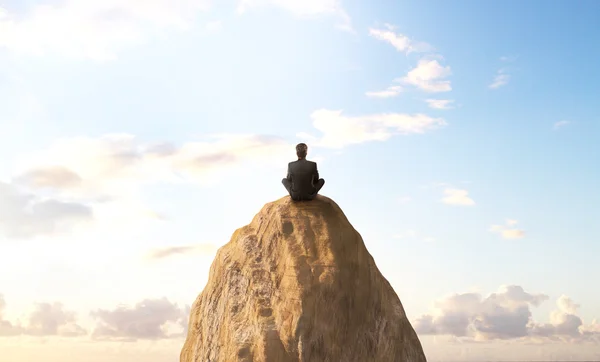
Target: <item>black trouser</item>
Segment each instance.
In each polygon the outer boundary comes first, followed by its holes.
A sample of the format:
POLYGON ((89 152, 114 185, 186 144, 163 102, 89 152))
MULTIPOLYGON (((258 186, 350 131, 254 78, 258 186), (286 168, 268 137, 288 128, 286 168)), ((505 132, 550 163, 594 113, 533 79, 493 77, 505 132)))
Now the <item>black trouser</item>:
POLYGON ((287 178, 283 178, 282 183, 290 195, 292 199, 297 200, 295 201, 306 200, 313 200, 316 196, 317 194, 324 185, 325 182, 324 179, 320 179, 314 184, 315 190, 313 194, 304 195, 296 192, 292 191, 292 187, 291 183, 287 178))

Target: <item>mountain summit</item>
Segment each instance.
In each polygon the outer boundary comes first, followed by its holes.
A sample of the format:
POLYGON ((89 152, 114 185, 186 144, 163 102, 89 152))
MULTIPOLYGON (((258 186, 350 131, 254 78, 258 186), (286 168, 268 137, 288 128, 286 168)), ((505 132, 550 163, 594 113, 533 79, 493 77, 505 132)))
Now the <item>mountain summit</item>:
POLYGON ((220 248, 211 267, 207 285, 195 301, 191 310, 188 334, 180 356, 182 362, 426 362, 420 342, 406 315, 400 300, 387 280, 383 277, 365 246, 360 235, 352 226, 338 205, 329 198, 319 195, 315 200, 307 202, 294 202, 288 196, 265 205, 249 224, 235 231, 229 243, 220 248))

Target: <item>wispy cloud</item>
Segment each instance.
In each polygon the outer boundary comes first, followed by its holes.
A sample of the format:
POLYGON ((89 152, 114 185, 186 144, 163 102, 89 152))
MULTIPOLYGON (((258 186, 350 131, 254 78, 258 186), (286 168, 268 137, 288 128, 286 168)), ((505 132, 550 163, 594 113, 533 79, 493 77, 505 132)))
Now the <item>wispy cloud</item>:
POLYGON ((317 146, 331 148, 342 148, 349 145, 373 141, 384 141, 395 135, 422 134, 445 126, 446 122, 441 118, 435 118, 422 114, 383 113, 360 116, 344 116, 341 110, 333 110, 321 109, 312 113, 313 126, 323 134, 320 138, 304 133, 303 136, 312 138, 317 146))
POLYGON ((320 15, 328 15, 336 17, 341 21, 336 26, 342 30, 352 31, 351 19, 343 7, 341 0, 239 0, 237 8, 237 12, 240 14, 246 13, 251 8, 266 6, 275 6, 287 11, 296 16, 304 18, 308 18, 320 15))
POLYGON ((425 42, 414 41, 405 35, 395 32, 396 27, 389 24, 385 24, 385 29, 369 28, 369 34, 373 37, 391 44, 394 48, 401 52, 411 53, 412 52, 429 52, 433 51, 433 47, 425 42))
POLYGON ((215 183, 226 174, 251 163, 259 167, 274 167, 285 162, 293 146, 279 137, 263 135, 236 135, 226 134, 208 136, 204 139, 180 144, 168 143, 147 143, 131 135, 107 135, 97 138, 81 137, 58 140, 46 148, 20 158, 15 162, 20 166, 10 183, 0 181, 0 233, 14 239, 67 233, 82 226, 125 227, 150 220, 164 220, 165 216, 147 208, 140 194, 140 185, 150 183, 170 184, 187 183, 203 186, 215 183))
POLYGON ((471 206, 476 205, 474 201, 469 195, 468 191, 466 190, 450 188, 446 188, 444 191, 445 198, 444 196, 441 201, 446 204, 452 205, 465 206, 471 206))
POLYGON ((182 31, 192 27, 197 13, 209 9, 209 0, 180 0, 175 7, 170 0, 141 1, 137 0, 67 0, 48 4, 31 6, 25 14, 14 14, 0 7, 0 47, 19 54, 36 55, 58 55, 76 59, 91 59, 97 61, 107 61, 116 59, 118 51, 128 46, 145 42, 162 34, 166 31, 182 31))
POLYGON ((490 82, 489 88, 494 89, 500 88, 501 87, 509 83, 511 76, 507 74, 505 69, 499 69, 492 82, 491 84, 490 82))
MULTIPOLYGON (((389 24, 385 24, 384 28, 369 28, 369 35, 381 41, 387 42, 394 47, 397 51, 407 53, 429 53, 426 57, 419 60, 416 67, 412 69, 403 77, 395 79, 394 82, 415 87, 424 91, 433 93, 440 92, 447 92, 452 90, 451 82, 445 78, 451 75, 451 70, 449 66, 443 66, 437 61, 444 58, 438 54, 434 54, 435 49, 429 44, 424 42, 416 41, 405 35, 396 32, 396 27, 389 24)), ((398 95, 403 88, 392 85, 385 90, 374 92, 367 92, 367 95, 373 97, 388 98, 398 95)))
POLYGON ((92 339, 102 340, 125 341, 148 340, 156 340, 174 338, 181 338, 185 333, 189 312, 189 307, 181 307, 165 298, 160 299, 147 299, 137 303, 134 307, 122 305, 113 310, 99 309, 90 313, 97 321, 97 325, 92 334, 92 339), (174 332, 170 331, 168 327, 169 323, 174 324, 179 326, 179 331, 174 332))
POLYGON ((444 79, 452 74, 449 66, 442 66, 436 59, 421 59, 416 67, 408 72, 406 76, 396 80, 397 81, 408 85, 412 85, 424 91, 433 93, 442 92, 447 92, 452 90, 451 84, 450 80, 444 79))
POLYGON ((234 135, 230 134, 212 135, 201 141, 194 141, 177 144, 167 142, 157 143, 147 143, 130 134, 109 134, 97 138, 81 137, 58 140, 45 149, 22 158, 20 162, 22 171, 13 180, 33 188, 47 188, 71 195, 93 195, 100 196, 129 192, 127 185, 136 187, 140 181, 151 182, 175 182, 184 179, 206 182, 214 175, 248 162, 263 161, 269 163, 278 152, 285 150, 290 146, 286 141, 279 137, 264 135, 234 135))
MULTIPOLYGON (((508 84, 511 79, 511 75, 506 65, 497 70, 496 74, 491 83, 487 86, 491 89, 497 89, 508 84)), ((511 63, 515 62, 518 58, 518 56, 500 56, 500 61, 504 63, 511 63)))
POLYGON ((28 170, 14 179, 15 182, 38 188, 47 188, 68 189, 76 187, 81 184, 82 180, 78 174, 63 166, 56 166, 50 165, 48 166, 28 170))
POLYGON ((152 260, 158 260, 168 258, 174 256, 180 255, 184 255, 196 253, 203 254, 211 254, 217 251, 217 246, 213 244, 198 244, 196 245, 190 245, 167 247, 163 248, 155 249, 149 252, 148 258, 152 260))
POLYGON ((62 234, 76 227, 93 219, 93 211, 91 207, 83 203, 68 201, 46 197, 41 197, 26 191, 12 184, 0 182, 0 228, 0 233, 12 239, 26 239, 35 237, 62 234))
POLYGON ((208 22, 205 26, 205 28, 208 32, 213 33, 219 32, 223 27, 223 25, 222 21, 216 20, 214 21, 208 22))
POLYGON ((570 124, 572 122, 565 120, 561 120, 563 121, 559 121, 555 123, 554 122, 553 129, 556 130, 557 130, 566 126, 570 124))
POLYGON ((57 336, 64 337, 79 337, 87 334, 87 331, 77 323, 75 313, 65 309, 63 304, 58 302, 52 303, 37 303, 33 311, 26 318, 27 324, 22 326, 20 322, 14 323, 3 319, 3 312, 6 306, 6 303, 2 294, 0 294, 0 337, 27 335, 39 337, 57 336))
POLYGON ((434 99, 427 99, 426 101, 429 107, 434 109, 445 110, 451 109, 455 107, 452 105, 454 104, 455 100, 434 99))
POLYGON ((519 239, 525 237, 525 231, 522 230, 515 227, 519 221, 510 219, 506 221, 506 225, 493 225, 490 227, 490 231, 497 233, 504 239, 519 239))
POLYGON ((402 92, 403 88, 400 86, 390 86, 386 89, 381 91, 370 91, 365 93, 367 97, 376 98, 389 98, 394 97, 398 95, 402 92))

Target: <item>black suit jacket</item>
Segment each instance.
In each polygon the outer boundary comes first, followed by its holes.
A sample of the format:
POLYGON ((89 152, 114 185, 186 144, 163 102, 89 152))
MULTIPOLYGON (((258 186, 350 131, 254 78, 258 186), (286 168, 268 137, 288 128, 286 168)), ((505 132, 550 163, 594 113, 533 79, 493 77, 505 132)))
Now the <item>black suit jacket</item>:
POLYGON ((300 196, 304 196, 313 195, 316 191, 314 185, 319 179, 319 175, 316 162, 306 160, 305 158, 288 163, 287 179, 292 183, 292 192, 300 196))

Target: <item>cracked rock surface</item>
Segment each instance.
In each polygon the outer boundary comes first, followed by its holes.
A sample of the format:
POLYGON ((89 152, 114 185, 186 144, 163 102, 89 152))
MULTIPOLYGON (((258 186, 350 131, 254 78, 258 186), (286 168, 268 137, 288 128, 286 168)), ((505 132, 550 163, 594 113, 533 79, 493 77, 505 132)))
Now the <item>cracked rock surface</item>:
POLYGON ((315 200, 308 202, 294 202, 288 196, 265 205, 249 224, 235 231, 229 243, 220 248, 211 267, 207 285, 192 306, 187 337, 180 356, 182 362, 426 362, 420 342, 405 313, 399 298, 387 280, 382 276, 359 234, 349 222, 340 207, 329 198, 319 195, 315 200))

